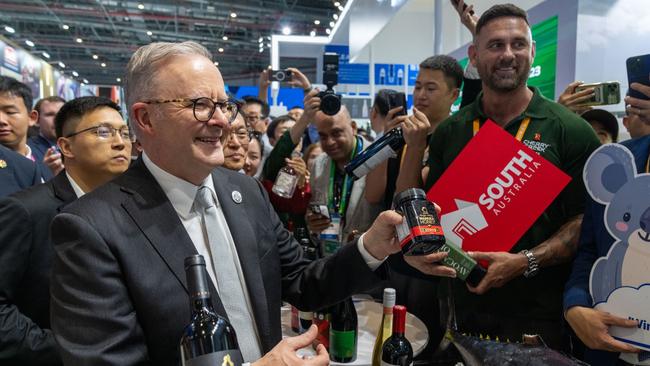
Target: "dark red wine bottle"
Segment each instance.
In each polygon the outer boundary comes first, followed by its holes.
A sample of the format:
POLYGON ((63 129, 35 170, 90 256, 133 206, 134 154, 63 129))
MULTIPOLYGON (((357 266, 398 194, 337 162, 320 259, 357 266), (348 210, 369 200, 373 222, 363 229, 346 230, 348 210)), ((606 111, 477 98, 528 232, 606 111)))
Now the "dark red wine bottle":
POLYGON ((406 312, 406 307, 397 304, 393 309, 393 334, 384 343, 382 350, 382 366, 411 366, 413 361, 413 351, 410 343, 405 336, 406 312))
POLYGON ((236 334, 234 329, 228 320, 214 312, 208 282, 205 260, 202 255, 194 255, 185 259, 185 267, 190 300, 191 320, 184 330, 180 342, 181 364, 184 366, 229 365, 242 366, 243 358, 238 346, 236 334))

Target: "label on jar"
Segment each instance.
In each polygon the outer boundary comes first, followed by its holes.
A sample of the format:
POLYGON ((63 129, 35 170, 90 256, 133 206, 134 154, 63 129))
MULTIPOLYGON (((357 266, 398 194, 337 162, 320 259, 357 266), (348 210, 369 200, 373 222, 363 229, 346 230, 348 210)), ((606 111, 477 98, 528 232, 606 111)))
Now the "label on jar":
POLYGON ((293 196, 297 183, 298 179, 297 175, 290 174, 286 172, 281 170, 278 175, 272 190, 274 193, 282 197, 289 198, 293 196))
POLYGON ((441 225, 421 225, 410 228, 408 223, 405 217, 404 217, 401 223, 396 226, 396 230, 399 241, 402 248, 409 243, 413 238, 422 236, 431 235, 444 235, 441 225))

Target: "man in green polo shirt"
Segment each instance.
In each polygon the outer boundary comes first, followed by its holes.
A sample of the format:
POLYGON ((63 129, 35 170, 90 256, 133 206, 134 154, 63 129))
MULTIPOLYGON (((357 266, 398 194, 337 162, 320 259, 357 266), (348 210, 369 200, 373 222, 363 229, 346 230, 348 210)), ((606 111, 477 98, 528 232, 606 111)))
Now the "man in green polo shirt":
MULTIPOLYGON (((442 123, 437 129, 429 142, 429 160, 430 172, 424 184, 413 171, 420 171, 418 160, 426 147, 425 121, 413 119, 402 127, 408 147, 405 163, 410 169, 402 168, 397 191, 414 186, 430 189, 487 119, 491 119, 514 136, 520 134, 522 142, 573 178, 568 185, 509 252, 475 252, 470 254, 476 259, 489 262, 488 273, 477 287, 471 287, 457 280, 451 280, 456 307, 457 323, 461 331, 517 341, 525 334, 539 334, 548 345, 555 348, 566 349, 568 344, 562 323, 562 291, 569 272, 569 265, 575 253, 585 198, 582 170, 586 159, 600 144, 590 126, 566 108, 542 96, 537 88, 527 87, 527 78, 535 53, 535 47, 525 11, 513 5, 496 5, 485 12, 478 21, 473 43, 469 49, 470 62, 477 67, 482 80, 483 91, 476 100, 442 123)), ((409 257, 408 261, 432 275, 444 276, 449 274, 435 263, 426 263, 426 258, 409 257)), ((480 169, 481 165, 479 160, 475 168, 480 169)), ((466 178, 471 179, 472 175, 469 171, 466 178)), ((441 285, 441 291, 449 287, 441 285)))

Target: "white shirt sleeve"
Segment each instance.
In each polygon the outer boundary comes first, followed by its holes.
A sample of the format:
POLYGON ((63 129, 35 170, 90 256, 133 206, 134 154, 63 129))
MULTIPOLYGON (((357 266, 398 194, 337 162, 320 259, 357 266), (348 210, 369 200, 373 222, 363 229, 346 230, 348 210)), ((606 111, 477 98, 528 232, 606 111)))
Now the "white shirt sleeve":
POLYGON ((360 236, 357 242, 357 246, 360 253, 362 257, 368 266, 372 271, 376 270, 386 259, 386 258, 379 260, 373 257, 366 249, 363 244, 365 233, 360 236))

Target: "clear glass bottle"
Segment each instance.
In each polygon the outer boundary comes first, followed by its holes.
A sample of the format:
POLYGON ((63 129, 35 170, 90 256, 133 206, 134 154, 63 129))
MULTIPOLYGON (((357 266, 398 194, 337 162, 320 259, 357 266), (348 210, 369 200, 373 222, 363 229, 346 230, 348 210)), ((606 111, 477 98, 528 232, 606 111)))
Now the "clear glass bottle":
POLYGON ((396 298, 396 291, 392 288, 385 288, 383 294, 383 311, 382 320, 379 328, 373 350, 372 361, 372 366, 381 366, 382 348, 385 341, 392 335, 393 315, 393 307, 395 306, 396 298))
POLYGON ((290 165, 285 165, 279 172, 273 185, 272 190, 275 194, 281 197, 288 198, 293 197, 299 178, 297 172, 290 165))

